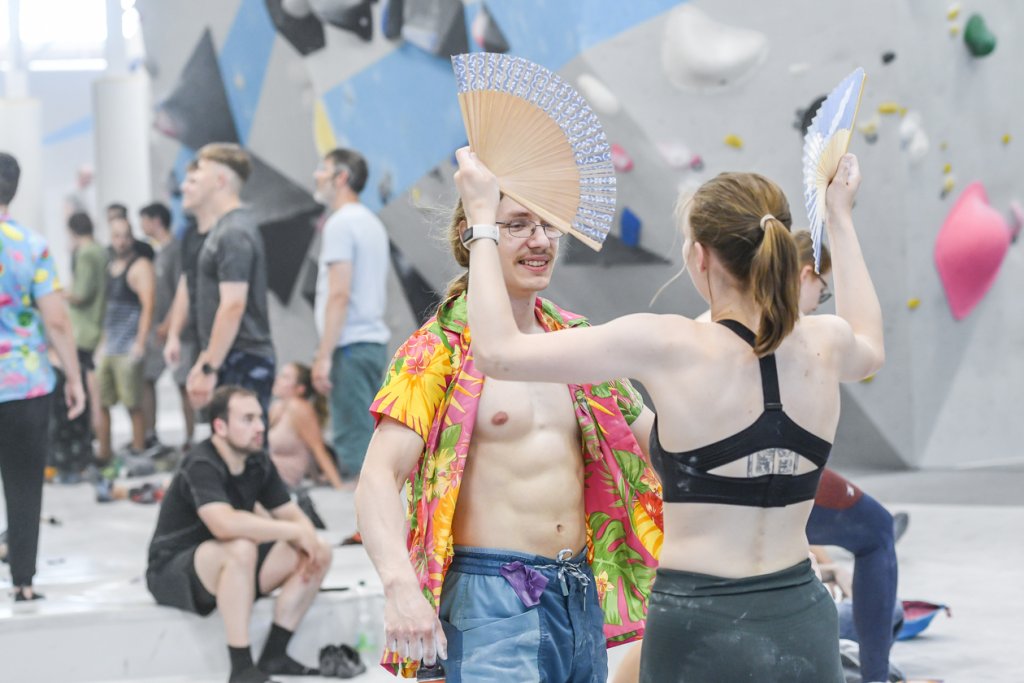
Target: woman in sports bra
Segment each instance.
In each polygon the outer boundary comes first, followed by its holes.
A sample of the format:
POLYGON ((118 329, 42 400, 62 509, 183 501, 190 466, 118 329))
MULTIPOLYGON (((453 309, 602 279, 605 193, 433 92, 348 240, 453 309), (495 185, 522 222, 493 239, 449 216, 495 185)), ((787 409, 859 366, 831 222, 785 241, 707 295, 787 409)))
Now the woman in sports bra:
MULTIPOLYGON (((628 376, 643 382, 659 412, 649 450, 663 483, 665 539, 650 603, 641 666, 641 681, 774 681, 824 683, 841 682, 835 605, 811 570, 804 530, 839 417, 839 382, 859 380, 878 371, 884 360, 881 311, 852 225, 852 203, 861 179, 856 158, 847 154, 827 192, 827 231, 832 248, 837 314, 799 318, 798 259, 787 201, 778 186, 756 173, 724 173, 704 184, 678 211, 684 238, 683 259, 694 285, 710 305, 713 323, 701 323, 676 315, 633 314, 593 328, 542 335, 521 335, 514 325, 495 250, 488 238, 471 241, 469 315, 474 334, 475 363, 489 376, 523 381, 584 382, 610 376, 628 376)), ((468 149, 461 149, 456 180, 470 225, 493 224, 500 193, 495 178, 468 149)))

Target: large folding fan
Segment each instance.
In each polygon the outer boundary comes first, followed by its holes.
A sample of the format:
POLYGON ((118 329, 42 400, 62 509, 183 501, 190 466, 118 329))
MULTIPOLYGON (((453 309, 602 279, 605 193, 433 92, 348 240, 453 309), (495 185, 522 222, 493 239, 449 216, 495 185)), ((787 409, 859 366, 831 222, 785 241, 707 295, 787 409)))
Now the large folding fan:
POLYGON ((553 225, 574 235, 593 249, 600 250, 611 227, 615 211, 616 182, 610 147, 597 117, 583 98, 559 76, 528 60, 504 54, 474 53, 452 56, 460 105, 470 147, 497 177, 502 192, 553 225))
POLYGON ((840 159, 847 151, 853 131, 866 76, 863 68, 858 68, 841 82, 822 102, 805 135, 803 153, 803 174, 805 203, 813 245, 816 273, 820 266, 820 255, 826 207, 825 202, 827 188, 837 171, 840 159))

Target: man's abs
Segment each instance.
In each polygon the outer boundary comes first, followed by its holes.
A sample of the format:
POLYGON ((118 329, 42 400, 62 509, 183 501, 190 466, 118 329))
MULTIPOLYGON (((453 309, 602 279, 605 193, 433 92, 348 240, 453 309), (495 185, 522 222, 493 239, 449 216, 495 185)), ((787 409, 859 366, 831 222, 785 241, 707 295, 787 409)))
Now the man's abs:
POLYGON ((483 389, 454 520, 454 542, 460 545, 504 548, 553 557, 562 549, 581 550, 586 540, 583 488, 583 462, 579 429, 569 391, 565 385, 511 382, 487 379, 483 389))

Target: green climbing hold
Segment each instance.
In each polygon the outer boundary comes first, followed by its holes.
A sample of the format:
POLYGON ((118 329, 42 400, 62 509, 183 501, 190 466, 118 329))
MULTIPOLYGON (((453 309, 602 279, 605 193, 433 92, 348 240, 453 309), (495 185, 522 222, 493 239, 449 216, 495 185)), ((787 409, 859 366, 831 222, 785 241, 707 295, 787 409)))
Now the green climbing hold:
POLYGON ((972 55, 976 57, 982 57, 991 54, 994 50, 996 46, 996 37, 989 29, 984 20, 980 14, 974 14, 969 18, 964 31, 964 41, 972 55))

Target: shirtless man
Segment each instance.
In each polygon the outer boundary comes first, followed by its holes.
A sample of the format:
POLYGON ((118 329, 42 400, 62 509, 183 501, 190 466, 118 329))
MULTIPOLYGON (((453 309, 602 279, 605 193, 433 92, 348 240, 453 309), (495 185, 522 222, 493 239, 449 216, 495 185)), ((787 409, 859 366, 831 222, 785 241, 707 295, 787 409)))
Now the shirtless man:
MULTIPOLYGON (((624 643, 642 636, 650 580, 661 537, 659 488, 646 463, 646 445, 653 418, 627 380, 594 385, 563 385, 486 380, 474 366, 466 320, 466 274, 454 281, 437 314, 400 347, 371 409, 378 421, 355 496, 363 542, 384 583, 386 644, 383 665, 395 671, 442 659, 449 681, 606 681, 607 673, 606 639, 624 643), (408 479, 411 483, 407 523, 399 493, 408 479), (400 541, 408 528, 406 548, 400 541)), ((550 282, 562 233, 506 196, 500 204, 497 231, 467 227, 462 206, 457 206, 447 235, 457 263, 468 266, 466 242, 483 237, 499 242, 504 278, 520 330, 540 334, 587 323, 537 296, 550 282)))

